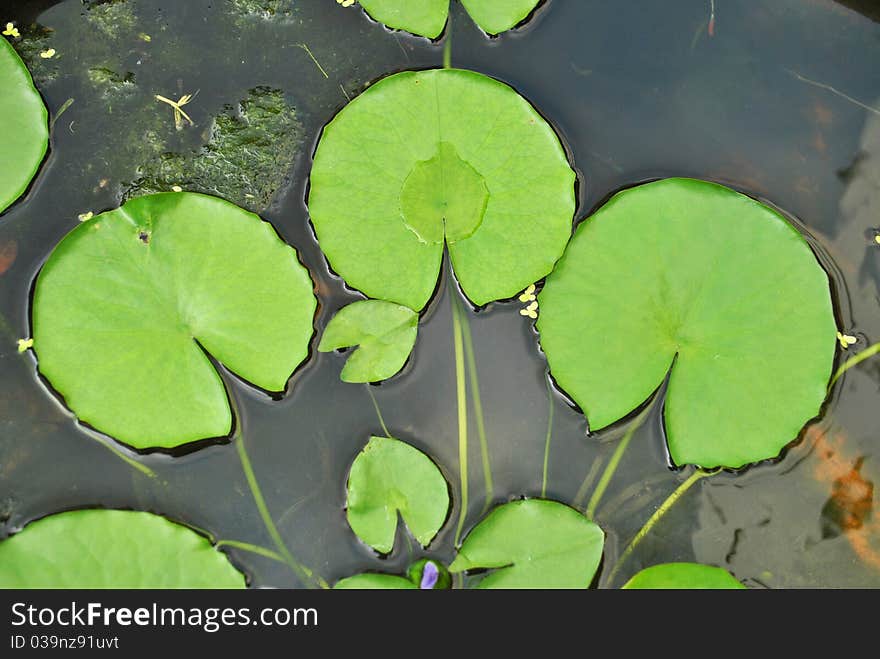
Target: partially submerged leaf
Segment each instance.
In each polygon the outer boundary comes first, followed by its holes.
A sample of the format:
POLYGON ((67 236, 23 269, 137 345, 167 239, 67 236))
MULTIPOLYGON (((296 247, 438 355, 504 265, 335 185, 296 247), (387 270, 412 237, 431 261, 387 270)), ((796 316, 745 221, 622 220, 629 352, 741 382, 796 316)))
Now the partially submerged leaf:
POLYGON ((253 215, 221 199, 193 193, 168 193, 141 197, 80 224, 59 243, 38 276, 33 303, 33 334, 40 372, 61 395, 79 419, 136 448, 167 447, 230 433, 231 413, 224 384, 207 355, 211 355, 240 377, 268 391, 282 391, 295 368, 307 358, 316 304, 310 275, 299 262, 295 251, 279 239, 272 226, 253 215))
POLYGON ((626 589, 745 589, 745 586, 723 568, 693 563, 669 563, 648 567, 635 575, 621 588, 626 589))
POLYGON ((245 588, 245 579, 207 539, 186 527, 151 513, 113 510, 78 510, 53 515, 28 524, 24 530, 0 542, 0 588, 21 589, 47 588, 245 588))
POLYGON ((0 37, 0 125, 2 129, 2 145, 0 149, 0 214, 24 192, 39 168, 48 148, 48 113, 40 95, 35 88, 28 70, 5 37, 0 37))
POLYGON ((414 346, 418 329, 418 315, 409 308, 396 304, 378 300, 365 300, 348 305, 340 310, 327 325, 318 348, 322 352, 358 346, 348 359, 341 373, 341 380, 354 383, 377 382, 392 377, 403 367, 414 346))
MULTIPOLYGON (((391 28, 403 30, 433 39, 441 34, 446 24, 451 0, 359 0, 361 4, 371 17, 391 28)), ((541 0, 461 0, 464 6, 474 21, 488 34, 495 35, 513 28, 528 17, 541 0)))
POLYGON ((424 453, 401 441, 392 438, 372 437, 353 463, 348 481, 347 500, 347 518, 353 530, 363 542, 381 553, 389 553, 393 547, 399 513, 412 534, 422 546, 427 546, 436 535, 446 520, 450 503, 447 483, 439 469, 424 453))
POLYGON ((800 232, 774 210, 723 186, 691 179, 669 179, 622 191, 579 226, 566 252, 539 295, 541 343, 556 381, 584 411, 593 431, 620 420, 646 400, 658 388, 671 368, 664 414, 669 451, 675 464, 736 467, 775 457, 819 411, 825 396, 835 354, 836 328, 828 277, 800 232))
POLYGON ((511 502, 496 508, 467 535, 455 560, 448 570, 453 573, 476 569, 489 569, 493 570, 479 582, 479 588, 588 588, 601 561, 604 543, 604 534, 600 527, 572 508, 555 501, 532 499, 511 502))
POLYGON ((417 590, 418 586, 407 578, 395 575, 376 573, 364 573, 341 579, 332 587, 335 589, 351 589, 360 590, 383 589, 402 589, 417 590))
POLYGON ((436 288, 445 242, 458 280, 465 293, 477 305, 511 297, 550 272, 569 240, 575 204, 575 176, 556 133, 530 104, 506 84, 472 71, 446 69, 398 73, 378 82, 344 108, 324 130, 314 158, 308 204, 318 240, 333 269, 367 296, 399 303, 421 311, 436 288))

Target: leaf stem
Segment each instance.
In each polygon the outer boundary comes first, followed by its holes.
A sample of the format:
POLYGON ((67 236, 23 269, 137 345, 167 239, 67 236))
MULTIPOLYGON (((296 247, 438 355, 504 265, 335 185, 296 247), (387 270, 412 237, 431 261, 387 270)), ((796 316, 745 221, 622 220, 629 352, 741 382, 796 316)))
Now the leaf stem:
POLYGON ((95 438, 97 442, 126 463, 133 468, 139 471, 150 478, 156 478, 156 473, 149 467, 141 463, 135 459, 125 454, 122 450, 115 447, 110 443, 113 440, 107 440, 95 438))
POLYGON ((830 389, 846 371, 880 352, 880 341, 863 350, 844 362, 834 374, 828 388, 830 389))
POLYGON ((652 408, 657 397, 655 396, 649 405, 632 421, 625 434, 617 446, 600 478, 586 509, 585 514, 590 520, 594 519, 596 510, 612 478, 615 473, 624 454, 637 429, 641 427, 652 408))
POLYGON ((452 68, 451 60, 452 38, 452 34, 451 19, 450 23, 447 27, 447 33, 443 53, 443 68, 448 69, 452 68))
POLYGON ((286 560, 278 553, 264 547, 241 541, 229 540, 221 540, 215 543, 215 548, 219 550, 223 547, 229 547, 251 552, 274 560, 286 564, 286 560))
POLYGON ((670 494, 651 516, 644 525, 631 540, 613 567, 605 583, 606 586, 610 586, 621 568, 636 548, 665 514, 696 482, 716 472, 697 469, 670 494))
POLYGON ((468 452, 467 429, 467 408, 465 366, 461 320, 457 312, 456 305, 455 291, 450 289, 450 299, 452 310, 454 353, 455 352, 456 385, 459 435, 459 453, 461 500, 458 522, 454 538, 454 545, 458 547, 468 508, 468 452))
POLYGON ((329 588, 325 581, 296 560, 287 548, 271 516, 258 483, 247 451, 242 433, 237 432, 233 440, 236 445, 241 464, 254 500, 264 524, 280 555, 295 574, 307 585, 316 585, 322 588, 329 588))
POLYGON ((392 438, 389 432, 384 420, 376 399, 373 394, 371 388, 371 384, 365 384, 366 389, 373 404, 375 410, 377 414, 382 429, 386 436, 390 439, 392 438))
POLYGON ((487 510, 494 496, 494 489, 487 438, 482 407, 475 357, 471 335, 469 319, 459 300, 455 299, 455 306, 461 322, 467 370, 469 377, 469 382, 471 397, 473 403, 481 452, 481 457, 485 488, 485 500, 483 512, 487 510))
POLYGON ((542 480, 541 497, 545 498, 546 494, 548 475, 548 465, 553 423, 554 407, 554 400, 551 385, 548 378, 547 384, 548 398, 549 406, 548 423, 545 441, 542 475, 542 480))

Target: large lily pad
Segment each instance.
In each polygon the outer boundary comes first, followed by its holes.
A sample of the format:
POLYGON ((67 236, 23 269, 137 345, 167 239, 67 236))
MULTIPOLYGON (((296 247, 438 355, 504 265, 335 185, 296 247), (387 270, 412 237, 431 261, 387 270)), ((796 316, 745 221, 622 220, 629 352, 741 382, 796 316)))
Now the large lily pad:
POLYGON ((185 527, 151 513, 113 510, 79 510, 53 515, 29 524, 24 530, 0 543, 0 588, 245 588, 245 579, 206 538, 185 527))
POLYGON ((23 193, 38 170, 48 148, 48 112, 32 81, 30 74, 22 61, 4 37, 0 37, 0 125, 3 129, 3 143, 0 149, 0 213, 4 210, 23 193))
POLYGON ((393 547, 399 514, 420 545, 427 546, 445 522, 450 507, 448 486, 440 470, 424 453, 405 443, 392 438, 372 437, 353 463, 348 481, 347 516, 352 529, 367 545, 382 553, 389 553, 393 547))
MULTIPOLYGON (((450 6, 450 0, 360 0, 360 3, 371 17, 391 28, 404 30, 418 35, 435 38, 440 35, 446 24, 450 6)), ((528 17, 541 0, 462 0, 462 3, 475 22, 488 34, 495 35, 513 28, 528 17)))
POLYGON ((693 563, 670 563, 652 566, 641 571, 632 577, 622 588, 627 589, 745 589, 744 585, 731 575, 727 570, 717 567, 693 563))
POLYGON ((254 215, 218 198, 192 193, 168 193, 140 197, 78 226, 58 244, 38 276, 33 305, 34 346, 41 372, 81 420, 136 448, 171 447, 195 440, 226 435, 231 431, 231 413, 224 385, 208 354, 244 379, 269 391, 283 391, 293 370, 307 357, 316 305, 312 282, 293 249, 281 241, 271 226, 254 215))
POLYGON ((341 379, 346 382, 359 383, 376 382, 392 377, 404 366, 414 346, 418 330, 418 315, 409 308, 396 304, 379 300, 364 300, 349 305, 340 310, 327 325, 318 348, 322 352, 358 346, 348 359, 341 373, 341 379))
POLYGON ((569 240, 575 204, 575 177, 556 133, 530 104, 507 85, 472 71, 443 69, 395 74, 377 83, 345 107, 324 130, 314 160, 308 204, 321 248, 335 271, 368 296, 422 309, 436 288, 445 242, 457 277, 466 295, 478 305, 510 297, 550 272, 569 240))
POLYGON ((497 507, 467 535, 456 558, 448 570, 453 573, 474 569, 493 569, 479 584, 479 588, 588 588, 601 561, 604 543, 604 534, 600 527, 572 508, 553 501, 535 499, 516 501, 497 507))
POLYGON ((583 409, 593 431, 603 428, 627 415, 655 392, 671 369, 664 414, 669 451, 676 464, 736 467, 776 456, 821 409, 834 360, 836 329, 828 277, 798 230, 772 209, 723 186, 691 179, 668 179, 621 192, 578 227, 572 242, 539 296, 541 342, 555 380, 583 409))

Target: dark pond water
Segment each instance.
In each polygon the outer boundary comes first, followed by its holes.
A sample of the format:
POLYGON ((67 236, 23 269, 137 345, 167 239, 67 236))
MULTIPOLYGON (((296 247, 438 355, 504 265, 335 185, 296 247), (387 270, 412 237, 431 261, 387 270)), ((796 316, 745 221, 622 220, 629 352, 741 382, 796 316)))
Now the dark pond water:
MULTIPOLYGON (((316 281, 321 303, 317 327, 357 296, 330 273, 311 232, 304 200, 312 150, 322 126, 369 82, 397 70, 441 65, 442 45, 391 32, 368 20, 358 8, 343 9, 331 0, 194 0, 131 0, 114 3, 111 23, 98 20, 103 2, 1 1, 0 21, 14 20, 58 51, 52 60, 31 59, 36 81, 53 115, 74 98, 54 127, 51 153, 29 195, 0 219, 0 536, 15 531, 32 519, 64 509, 98 505, 156 511, 226 539, 271 546, 233 446, 223 442, 180 456, 154 454, 138 458, 157 474, 150 479, 109 450, 115 443, 81 427, 38 379, 32 354, 18 354, 15 340, 28 335, 28 295, 33 279, 55 244, 77 224, 77 214, 114 208, 143 163, 164 152, 186 153, 209 137, 212 118, 259 86, 279 89, 296 111, 295 161, 270 202, 257 209, 301 255, 316 281), (189 109, 196 126, 175 132, 170 109, 152 95, 178 96, 199 89, 189 109), (249 4, 276 10, 263 15, 248 12, 249 4)), ((657 177, 685 175, 718 180, 777 205, 799 219, 834 278, 840 323, 865 346, 880 339, 880 254, 870 232, 880 224, 880 109, 880 28, 876 4, 824 0, 716 0, 713 35, 707 29, 710 1, 550 0, 527 26, 497 39, 487 40, 453 2, 453 64, 499 77, 535 103, 564 138, 580 175, 578 220, 619 188, 657 177)), ((428 551, 399 539, 394 554, 382 560, 358 542, 344 519, 344 486, 348 467, 371 434, 382 434, 371 391, 392 434, 430 453, 458 491, 458 433, 450 297, 459 293, 446 281, 422 319, 415 353, 404 373, 375 388, 341 383, 342 355, 314 353, 277 401, 231 379, 247 446, 270 509, 293 554, 330 581, 364 570, 402 571, 414 556, 450 560, 457 511, 428 551)), ((625 574, 658 562, 688 559, 723 566, 752 587, 880 587, 880 517, 840 528, 831 498, 835 483, 847 482, 857 458, 864 457, 861 478, 880 481, 879 422, 880 358, 854 369, 834 391, 824 414, 778 462, 703 480, 672 509, 628 562, 625 574)), ((584 508, 585 480, 596 460, 607 461, 627 423, 588 437, 584 418, 555 393, 548 395, 546 367, 530 320, 520 315, 518 303, 503 303, 469 314, 495 487, 493 502, 540 493, 548 419, 553 413, 546 495, 584 508)), ((669 467, 658 413, 638 430, 596 516, 609 535, 605 566, 684 476, 669 467)), ((286 566, 242 550, 228 550, 255 586, 298 586, 286 566)), ((471 408, 470 526, 479 520, 485 504, 475 417, 471 408)))

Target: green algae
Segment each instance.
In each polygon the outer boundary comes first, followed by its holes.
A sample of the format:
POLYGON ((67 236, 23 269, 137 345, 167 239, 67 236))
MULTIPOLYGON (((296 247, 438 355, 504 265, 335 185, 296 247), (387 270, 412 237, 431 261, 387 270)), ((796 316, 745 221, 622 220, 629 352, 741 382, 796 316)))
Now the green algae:
POLYGON ((293 106, 288 104, 280 90, 266 87, 258 87, 249 91, 246 99, 235 105, 227 105, 213 121, 207 142, 198 148, 185 152, 166 152, 146 162, 140 169, 140 176, 123 195, 126 199, 156 192, 167 191, 176 185, 188 191, 196 191, 223 197, 240 206, 256 212, 264 211, 286 179, 302 142, 302 131, 293 106))

